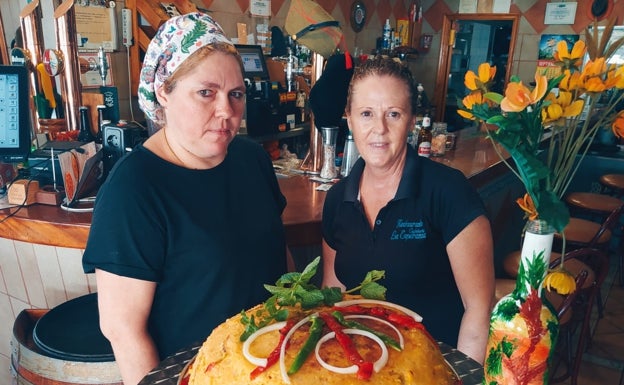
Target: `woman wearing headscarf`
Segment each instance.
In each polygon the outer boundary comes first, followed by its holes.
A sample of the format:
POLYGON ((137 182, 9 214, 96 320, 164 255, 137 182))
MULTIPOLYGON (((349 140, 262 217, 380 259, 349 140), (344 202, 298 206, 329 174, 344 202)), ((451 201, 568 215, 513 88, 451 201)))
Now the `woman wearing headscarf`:
POLYGON ((349 86, 346 107, 347 121, 361 158, 354 165, 348 176, 330 189, 325 200, 323 212, 323 285, 333 287, 356 287, 368 270, 384 270, 388 300, 410 308, 422 315, 424 325, 434 338, 453 346, 479 362, 483 362, 489 327, 489 317, 494 295, 494 273, 491 229, 481 198, 460 171, 419 156, 407 143, 408 132, 414 127, 417 94, 412 76, 408 68, 390 58, 375 58, 356 67, 349 86))
POLYGON ((101 331, 110 341, 125 384, 135 384, 163 358, 191 344, 200 342, 223 320, 266 299, 261 284, 274 281, 287 270, 287 256, 281 215, 286 203, 280 191, 269 157, 258 144, 236 137, 245 107, 245 88, 240 57, 217 23, 209 16, 199 12, 172 18, 162 25, 148 47, 142 69, 139 90, 139 103, 147 118, 162 128, 116 164, 98 193, 90 234, 83 259, 85 273, 96 272, 101 331))

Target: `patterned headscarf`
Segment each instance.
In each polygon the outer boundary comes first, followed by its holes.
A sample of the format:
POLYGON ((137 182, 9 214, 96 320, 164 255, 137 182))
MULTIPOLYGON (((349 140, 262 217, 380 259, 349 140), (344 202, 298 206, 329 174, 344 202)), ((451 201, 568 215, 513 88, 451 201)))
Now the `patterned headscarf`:
POLYGON ((155 92, 175 71, 185 60, 201 47, 219 42, 232 45, 231 41, 226 37, 221 27, 207 14, 196 12, 171 18, 162 25, 150 43, 146 52, 140 76, 140 81, 138 89, 138 98, 140 107, 148 119, 154 122, 160 122, 164 121, 163 107, 157 101, 155 92))

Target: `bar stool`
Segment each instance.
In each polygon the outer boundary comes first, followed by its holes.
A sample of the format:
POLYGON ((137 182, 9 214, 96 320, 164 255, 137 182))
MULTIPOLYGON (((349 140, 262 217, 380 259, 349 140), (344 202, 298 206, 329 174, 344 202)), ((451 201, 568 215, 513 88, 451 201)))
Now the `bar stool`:
POLYGON ((605 192, 610 193, 617 197, 622 197, 624 194, 624 174, 605 174, 600 177, 599 181, 605 190, 605 192))
POLYGON ((599 218, 601 222, 612 212, 617 208, 624 203, 622 200, 609 195, 597 193, 585 192, 572 192, 566 195, 565 200, 573 213, 586 214, 599 218))

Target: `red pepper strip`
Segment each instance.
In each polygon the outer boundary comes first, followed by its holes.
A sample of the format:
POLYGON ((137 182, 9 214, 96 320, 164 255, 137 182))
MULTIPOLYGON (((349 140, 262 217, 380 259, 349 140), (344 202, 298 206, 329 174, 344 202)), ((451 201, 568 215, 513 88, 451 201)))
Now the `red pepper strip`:
POLYGON ((433 343, 437 345, 436 341, 429 333, 421 322, 417 322, 410 316, 393 312, 388 309, 381 307, 365 307, 358 305, 351 305, 342 307, 336 306, 332 309, 351 314, 365 314, 379 317, 399 326, 409 328, 413 328, 421 330, 433 343))
POLYGON ((365 307, 358 305, 352 305, 348 306, 334 306, 333 309, 348 314, 365 314, 378 317, 391 322, 399 326, 410 328, 423 328, 422 324, 416 321, 411 317, 406 315, 393 312, 383 307, 365 307))
POLYGON ((343 331, 342 325, 329 313, 321 312, 320 316, 335 334, 337 340, 351 363, 358 366, 357 378, 363 380, 367 380, 371 377, 373 370, 373 363, 364 360, 356 349, 353 342, 343 331))
POLYGON ((251 380, 255 379, 258 375, 262 373, 279 361, 280 353, 282 345, 286 335, 295 324, 294 320, 287 320, 287 324, 279 330, 280 336, 279 340, 277 345, 267 358, 267 362, 266 366, 257 366, 250 374, 250 378, 251 380))

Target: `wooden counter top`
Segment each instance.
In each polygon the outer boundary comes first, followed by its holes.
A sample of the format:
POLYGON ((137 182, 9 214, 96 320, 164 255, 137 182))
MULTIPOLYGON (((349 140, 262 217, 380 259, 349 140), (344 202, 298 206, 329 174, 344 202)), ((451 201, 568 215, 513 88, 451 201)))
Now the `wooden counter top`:
MULTIPOLYGON (((0 210, 0 237, 27 242, 62 247, 84 249, 92 217, 90 213, 78 213, 68 212, 57 207, 41 205, 34 205, 16 210, 15 208, 0 210), (4 219, 10 213, 15 213, 13 217, 4 219)), ((311 182, 306 176, 294 176, 292 177, 279 179, 279 184, 288 202, 283 218, 288 244, 294 246, 300 246, 320 244, 322 211, 325 192, 315 190, 319 183, 311 182)), ((447 153, 444 157, 432 159, 458 169, 466 175, 474 186, 478 189, 493 179, 507 171, 506 167, 499 159, 490 142, 469 132, 461 132, 458 137, 456 149, 447 153)))

